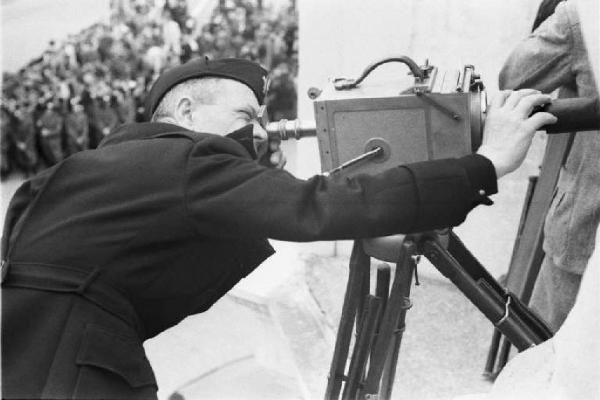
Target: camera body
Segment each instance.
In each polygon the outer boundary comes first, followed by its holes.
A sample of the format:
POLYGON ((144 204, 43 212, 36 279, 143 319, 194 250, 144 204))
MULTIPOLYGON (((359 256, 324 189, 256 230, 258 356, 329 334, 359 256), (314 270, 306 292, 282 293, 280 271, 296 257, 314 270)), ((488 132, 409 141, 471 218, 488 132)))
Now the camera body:
POLYGON ((466 66, 461 70, 441 70, 436 67, 427 65, 419 67, 420 73, 413 61, 407 58, 412 63, 411 74, 397 80, 376 81, 370 78, 362 81, 378 64, 357 80, 335 79, 331 87, 315 95, 314 107, 316 127, 322 170, 327 171, 335 170, 336 175, 351 176, 362 173, 373 174, 401 164, 453 157, 460 157, 474 152, 481 142, 484 108, 486 104, 484 87, 472 66, 466 66), (374 156, 352 161, 377 148, 382 149, 374 156), (347 84, 359 81, 357 85, 347 84))

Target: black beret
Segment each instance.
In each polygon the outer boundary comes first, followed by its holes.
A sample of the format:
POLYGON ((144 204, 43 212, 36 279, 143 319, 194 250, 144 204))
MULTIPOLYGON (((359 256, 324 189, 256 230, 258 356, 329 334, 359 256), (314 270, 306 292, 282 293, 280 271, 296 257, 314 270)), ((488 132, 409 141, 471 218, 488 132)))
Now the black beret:
POLYGON ((187 80, 205 77, 219 77, 236 80, 248 86, 254 93, 258 100, 259 104, 263 104, 268 88, 268 71, 263 68, 258 64, 249 60, 234 58, 228 58, 213 60, 209 60, 205 58, 199 58, 188 61, 184 64, 176 66, 162 73, 153 85, 146 99, 146 114, 148 121, 164 96, 169 90, 178 84, 187 80))

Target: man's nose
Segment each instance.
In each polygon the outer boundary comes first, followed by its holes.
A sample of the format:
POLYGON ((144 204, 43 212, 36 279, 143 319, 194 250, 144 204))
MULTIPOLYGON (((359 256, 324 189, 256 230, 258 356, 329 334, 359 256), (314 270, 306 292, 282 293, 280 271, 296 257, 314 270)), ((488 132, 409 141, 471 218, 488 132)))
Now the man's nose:
POLYGON ((260 142, 264 142, 268 141, 268 135, 266 131, 258 122, 254 122, 253 125, 253 134, 254 140, 260 142))

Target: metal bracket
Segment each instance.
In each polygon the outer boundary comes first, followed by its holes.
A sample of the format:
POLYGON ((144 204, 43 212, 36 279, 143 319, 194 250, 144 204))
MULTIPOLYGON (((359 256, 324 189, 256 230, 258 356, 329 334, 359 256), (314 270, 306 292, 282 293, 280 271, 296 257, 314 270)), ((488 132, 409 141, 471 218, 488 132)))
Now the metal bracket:
POLYGON ((445 106, 441 104, 426 93, 422 90, 415 88, 414 91, 415 95, 419 97, 434 107, 447 116, 456 121, 460 121, 461 119, 460 115, 454 111, 445 106))

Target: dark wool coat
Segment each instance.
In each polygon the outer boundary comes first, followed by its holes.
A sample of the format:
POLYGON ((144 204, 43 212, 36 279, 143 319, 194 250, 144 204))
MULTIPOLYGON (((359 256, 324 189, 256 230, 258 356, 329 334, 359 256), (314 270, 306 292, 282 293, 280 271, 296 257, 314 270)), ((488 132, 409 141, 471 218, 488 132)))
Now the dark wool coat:
MULTIPOLYGON (((273 252, 266 238, 295 241, 329 240, 370 237, 458 225, 472 208, 487 199, 478 192, 496 193, 496 180, 492 164, 481 156, 400 166, 377 175, 337 180, 320 176, 301 181, 285 171, 259 166, 239 140, 188 131, 170 124, 147 123, 124 126, 104 140, 98 149, 77 153, 23 184, 13 198, 6 219, 3 241, 4 277, 2 303, 2 386, 4 398, 156 398, 156 382, 141 343, 178 323, 188 315, 204 311, 273 252)), ((240 130, 251 143, 251 127, 240 130)))

